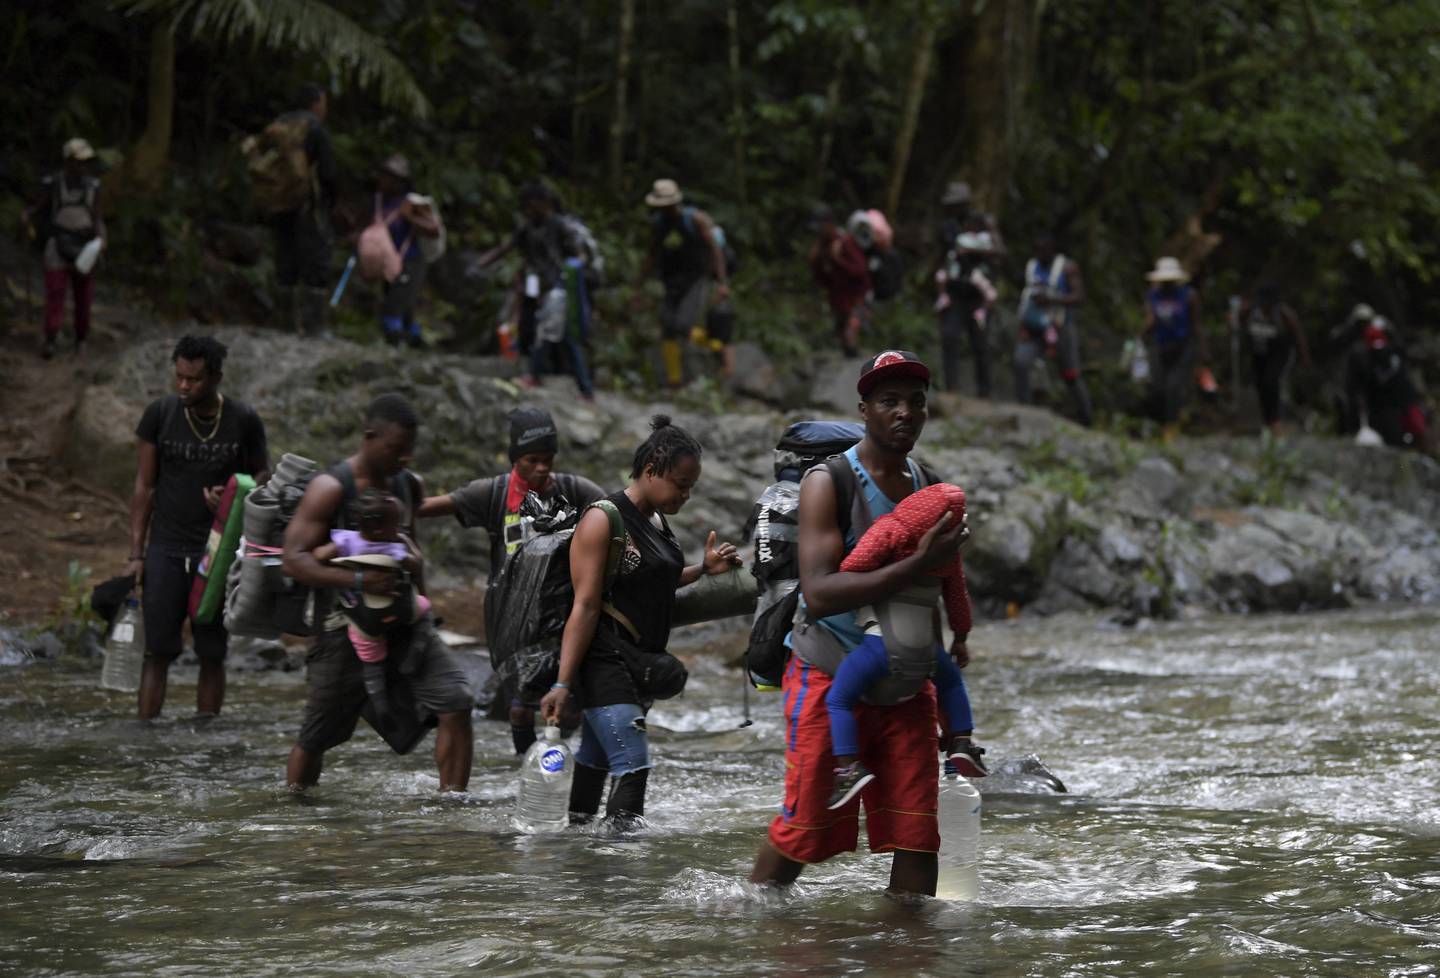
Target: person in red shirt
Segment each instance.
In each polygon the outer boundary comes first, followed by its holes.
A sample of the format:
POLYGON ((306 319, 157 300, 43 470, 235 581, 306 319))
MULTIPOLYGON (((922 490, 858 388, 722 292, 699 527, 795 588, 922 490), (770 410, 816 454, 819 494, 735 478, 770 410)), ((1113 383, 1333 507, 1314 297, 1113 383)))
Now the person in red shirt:
POLYGON ((833 318, 834 329, 846 356, 857 356, 860 333, 868 325, 870 314, 869 297, 871 283, 866 256, 857 241, 849 234, 837 226, 833 209, 821 204, 813 213, 810 225, 818 236, 809 253, 809 264, 814 278, 825 290, 833 318))

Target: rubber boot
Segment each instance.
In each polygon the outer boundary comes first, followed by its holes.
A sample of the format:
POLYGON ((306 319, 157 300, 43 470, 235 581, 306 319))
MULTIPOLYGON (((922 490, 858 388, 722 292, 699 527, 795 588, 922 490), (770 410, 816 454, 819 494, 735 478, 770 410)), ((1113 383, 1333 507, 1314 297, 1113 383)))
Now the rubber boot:
POLYGON ((312 337, 323 337, 327 335, 326 324, 329 297, 326 289, 310 287, 302 290, 299 299, 299 328, 304 335, 312 337))
POLYGON ((1079 423, 1086 428, 1091 427, 1093 422, 1093 409, 1088 390, 1082 378, 1077 378, 1068 382, 1075 401, 1079 423))
POLYGON ((598 813, 601 800, 608 778, 608 771, 592 767, 576 762, 569 803, 570 820, 572 824, 584 824, 592 820, 598 813))
POLYGON ((674 339, 663 339, 661 347, 661 353, 665 371, 667 385, 672 388, 679 388, 683 383, 682 351, 679 341, 674 339))
POLYGON ((645 795, 649 768, 628 773, 616 779, 606 806, 606 819, 617 829, 622 831, 634 828, 639 821, 643 819, 645 795))
POLYGON ((274 325, 283 332, 294 332, 297 327, 297 298, 298 288, 293 286, 280 286, 275 296, 275 314, 274 325))

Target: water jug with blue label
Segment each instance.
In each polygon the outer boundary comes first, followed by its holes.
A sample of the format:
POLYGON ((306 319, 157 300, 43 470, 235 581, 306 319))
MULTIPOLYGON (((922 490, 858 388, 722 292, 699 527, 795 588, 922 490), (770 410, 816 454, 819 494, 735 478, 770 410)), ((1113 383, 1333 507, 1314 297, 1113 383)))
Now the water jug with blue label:
POLYGON ((541 738, 530 747, 522 762, 518 797, 514 820, 517 830, 530 834, 558 833, 568 825, 569 799, 574 770, 572 753, 562 739, 559 727, 546 725, 541 738))
POLYGON ((939 873, 936 896, 948 900, 974 901, 979 895, 978 852, 980 835, 981 797, 975 786, 962 776, 946 772, 941 778, 939 800, 939 825, 941 840, 939 859, 939 873))

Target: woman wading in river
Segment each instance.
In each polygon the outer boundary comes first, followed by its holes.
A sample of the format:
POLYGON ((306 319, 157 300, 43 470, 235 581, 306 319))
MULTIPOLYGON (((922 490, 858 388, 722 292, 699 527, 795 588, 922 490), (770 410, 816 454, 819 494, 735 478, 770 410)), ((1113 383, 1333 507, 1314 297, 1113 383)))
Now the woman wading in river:
POLYGON ((642 817, 650 760, 644 717, 653 701, 678 694, 685 681, 684 667, 666 651, 676 590, 708 574, 720 574, 741 563, 733 544, 716 544, 716 533, 709 533, 702 562, 685 567, 683 554, 667 522, 688 500, 701 475, 701 445, 689 434, 661 414, 652 419, 652 435, 636 450, 629 486, 589 509, 578 524, 571 542, 570 567, 575 599, 563 633, 557 681, 540 703, 546 723, 555 723, 570 696, 577 695, 585 718, 570 799, 572 821, 589 821, 598 813, 607 778, 613 781, 605 816, 623 828, 642 817))

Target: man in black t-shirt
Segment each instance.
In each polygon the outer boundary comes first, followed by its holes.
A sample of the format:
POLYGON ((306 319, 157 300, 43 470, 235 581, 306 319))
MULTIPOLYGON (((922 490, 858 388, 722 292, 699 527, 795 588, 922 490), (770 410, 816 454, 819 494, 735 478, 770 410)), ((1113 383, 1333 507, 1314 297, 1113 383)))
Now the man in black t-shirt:
MULTIPOLYGON (((463 527, 480 527, 488 533, 490 542, 490 581, 500 573, 507 557, 533 536, 530 520, 519 515, 520 505, 528 491, 534 491, 547 501, 559 495, 579 509, 605 498, 602 488, 583 476, 553 471, 558 442, 558 431, 551 416, 540 408, 520 407, 511 412, 509 454, 513 466, 510 474, 476 479, 452 493, 426 498, 418 513, 423 519, 453 514, 463 527)), ((535 741, 534 722, 535 704, 513 697, 509 701, 509 716, 516 753, 523 755, 535 741)))
MULTIPOLYGON (((246 472, 262 483, 270 477, 265 428, 253 408, 219 394, 226 348, 213 338, 184 336, 172 352, 177 393, 150 403, 135 431, 139 439, 137 472, 131 504, 130 556, 126 572, 142 584, 146 652, 139 696, 139 716, 147 720, 159 715, 166 693, 169 666, 181 652, 181 636, 195 571, 205 549, 216 509, 230 475, 246 472)), ((229 638, 221 621, 206 625, 192 623, 191 634, 200 664, 196 711, 202 715, 219 714, 225 693, 224 659, 229 638)))

